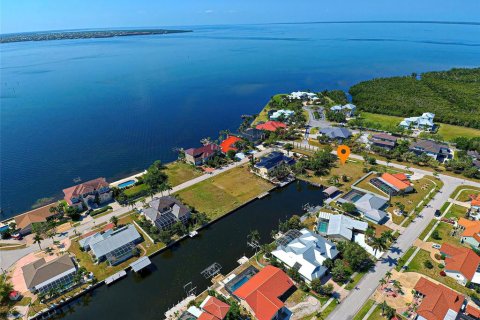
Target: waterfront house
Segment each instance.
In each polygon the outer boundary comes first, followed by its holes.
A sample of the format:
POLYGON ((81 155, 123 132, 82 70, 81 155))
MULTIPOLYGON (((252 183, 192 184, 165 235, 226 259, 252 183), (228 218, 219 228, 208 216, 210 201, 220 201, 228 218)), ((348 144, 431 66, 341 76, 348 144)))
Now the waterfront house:
POLYGON ((388 207, 388 200, 375 195, 370 193, 366 193, 354 203, 358 211, 362 214, 364 218, 378 224, 381 224, 388 220, 388 216, 384 209, 388 207))
POLYGON ((185 157, 186 162, 197 166, 202 165, 215 156, 219 153, 220 149, 218 145, 210 143, 198 148, 190 148, 184 151, 185 157))
POLYGON ((337 214, 335 215, 330 215, 328 222, 328 226, 326 231, 324 235, 331 239, 353 241, 354 239, 354 235, 358 233, 364 233, 368 227, 368 223, 358 220, 352 218, 342 214, 337 214))
POLYGON ((461 231, 461 241, 462 243, 466 243, 474 247, 479 248, 480 246, 480 221, 476 220, 474 221, 463 218, 460 218, 458 222, 458 226, 461 231))
POLYGON ((480 153, 476 151, 472 151, 472 150, 467 152, 468 156, 470 156, 472 159, 472 163, 479 171, 480 169, 480 153))
POLYGON ((430 281, 423 277, 421 277, 417 282, 414 288, 416 295, 422 298, 417 310, 416 309, 417 316, 416 320, 452 320, 456 319, 463 305, 465 300, 464 296, 441 284, 437 284, 430 281))
POLYGON ((240 141, 242 141, 243 140, 235 136, 229 136, 224 140, 220 143, 221 152, 222 151, 225 155, 228 151, 232 150, 236 151, 238 150, 235 146, 236 143, 240 141))
POLYGON ((348 103, 350 104, 342 105, 336 105, 330 108, 331 111, 336 112, 341 112, 345 114, 347 118, 350 118, 354 116, 356 111, 356 107, 354 104, 348 103))
POLYGON ((27 289, 33 293, 47 293, 52 290, 66 290, 74 285, 74 277, 77 271, 76 266, 69 255, 66 254, 47 262, 44 257, 22 267, 23 276, 27 289))
POLYGON ((268 122, 258 124, 256 127, 256 129, 265 131, 274 132, 278 130, 286 129, 287 127, 287 125, 285 123, 277 121, 266 121, 268 122))
POLYGON ((340 191, 337 187, 333 186, 330 186, 322 191, 323 194, 328 198, 332 198, 336 196, 340 191))
POLYGON ((414 129, 426 131, 432 131, 435 127, 433 120, 435 116, 435 114, 431 113, 424 113, 421 115, 422 116, 405 118, 400 124, 400 126, 405 128, 406 129, 414 129))
POLYGON ((283 319, 285 315, 289 314, 285 306, 284 302, 294 287, 293 281, 289 278, 287 274, 280 269, 267 264, 267 266, 261 270, 232 293, 240 299, 242 305, 259 320, 272 320, 283 319))
POLYGON ((113 193, 109 186, 104 177, 101 177, 96 179, 81 183, 72 187, 63 190, 65 200, 69 206, 73 206, 79 210, 107 202, 112 200, 113 193))
MULTIPOLYGON (((204 318, 212 316, 213 316, 215 320, 218 319, 223 320, 231 308, 229 304, 223 302, 217 298, 212 296, 207 296, 207 297, 200 305, 200 307, 206 315, 202 317, 204 318)), ((201 319, 202 316, 198 318, 201 319)))
POLYGON ((170 228, 174 223, 179 222, 185 225, 190 217, 192 211, 180 201, 172 196, 166 196, 159 198, 155 198, 149 203, 150 207, 143 210, 145 217, 153 223, 160 230, 164 230, 170 228))
POLYGON ((428 140, 418 140, 412 144, 409 148, 409 150, 417 155, 425 154, 431 157, 440 162, 444 162, 444 161, 452 158, 452 154, 450 149, 448 145, 428 140))
POLYGON ((23 236, 24 236, 32 232, 32 225, 35 223, 43 223, 49 220, 54 218, 57 214, 56 212, 50 212, 50 208, 56 207, 56 204, 49 204, 51 205, 44 206, 27 212, 17 216, 14 218, 17 230, 23 236))
POLYGON ((281 109, 280 110, 274 111, 270 116, 270 120, 272 120, 276 121, 280 119, 286 120, 287 119, 292 116, 295 112, 293 110, 289 110, 281 109))
POLYGON ((383 148, 388 150, 392 150, 396 145, 397 143, 398 137, 383 133, 378 133, 371 136, 370 141, 371 145, 377 147, 383 148))
POLYGON ((253 144, 255 145, 259 144, 264 140, 266 135, 264 131, 254 128, 249 128, 235 135, 238 136, 245 140, 247 140, 253 144))
POLYGON ((298 92, 293 92, 287 96, 290 99, 297 100, 299 99, 304 101, 313 100, 317 100, 319 99, 317 95, 317 94, 309 92, 297 91, 298 92))
POLYGON ((349 130, 345 128, 333 127, 326 127, 328 128, 324 128, 320 129, 320 134, 321 134, 327 137, 332 141, 336 141, 340 143, 349 138, 353 135, 352 134, 349 130))
POLYGON ((309 283, 313 280, 324 276, 328 269, 323 264, 326 259, 335 259, 339 252, 334 243, 306 229, 299 230, 290 230, 282 237, 277 241, 278 247, 272 253, 277 259, 290 268, 296 269, 302 277, 309 283))
POLYGON ((380 177, 371 179, 369 183, 378 188, 387 194, 394 196, 394 195, 410 193, 414 190, 412 184, 406 175, 402 173, 393 174, 387 173, 383 173, 380 177))
POLYGON ((480 284, 480 271, 479 273, 480 258, 473 250, 463 247, 456 247, 444 242, 440 249, 441 254, 445 256, 445 268, 444 270, 447 276, 451 277, 464 286, 469 282, 480 284))
POLYGON ((110 265, 116 265, 132 257, 135 246, 143 240, 133 224, 128 224, 128 225, 110 232, 106 232, 102 234, 102 238, 98 241, 89 244, 90 250, 92 254, 96 259, 99 262, 107 260, 110 265))
POLYGON ((274 151, 261 158, 259 162, 257 162, 254 166, 257 171, 259 175, 267 179, 270 172, 271 172, 276 168, 282 164, 291 165, 295 163, 293 159, 278 151, 274 151))

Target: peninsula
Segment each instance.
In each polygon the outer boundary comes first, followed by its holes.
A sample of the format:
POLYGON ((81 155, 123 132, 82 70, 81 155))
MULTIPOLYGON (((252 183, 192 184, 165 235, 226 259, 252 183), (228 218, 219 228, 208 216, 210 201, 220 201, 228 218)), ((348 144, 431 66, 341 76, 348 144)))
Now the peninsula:
POLYGON ((125 36, 154 35, 158 35, 176 33, 192 32, 192 30, 177 30, 155 29, 139 29, 135 30, 101 30, 67 31, 50 31, 42 32, 24 33, 6 34, 0 35, 0 43, 22 42, 29 41, 65 40, 70 39, 80 39, 103 38, 107 38, 125 36))

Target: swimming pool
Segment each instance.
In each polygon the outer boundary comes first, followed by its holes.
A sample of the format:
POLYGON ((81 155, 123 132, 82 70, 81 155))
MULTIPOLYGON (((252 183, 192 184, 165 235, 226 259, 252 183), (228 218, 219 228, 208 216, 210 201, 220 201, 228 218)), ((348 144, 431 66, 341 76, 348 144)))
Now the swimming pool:
POLYGON ((239 288, 249 280, 249 277, 247 276, 245 276, 243 277, 233 285, 230 288, 232 292, 236 291, 239 288))
POLYGON ((119 188, 121 189, 134 185, 136 181, 134 180, 130 180, 123 182, 118 185, 119 188))
POLYGON ((322 233, 326 233, 328 229, 328 222, 324 221, 320 221, 318 225, 318 231, 322 233))

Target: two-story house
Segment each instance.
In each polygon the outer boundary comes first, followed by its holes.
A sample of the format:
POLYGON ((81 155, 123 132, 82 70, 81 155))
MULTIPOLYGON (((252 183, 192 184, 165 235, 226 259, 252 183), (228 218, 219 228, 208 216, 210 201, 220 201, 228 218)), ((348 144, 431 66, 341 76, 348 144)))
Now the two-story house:
POLYGON ((168 229, 175 223, 180 221, 183 225, 187 224, 189 217, 190 219, 191 211, 187 206, 185 206, 182 202, 175 198, 170 196, 166 196, 159 198, 155 198, 149 203, 150 207, 143 210, 145 217, 161 230, 168 229))
POLYGON ((96 179, 81 183, 72 187, 63 190, 65 200, 69 206, 75 207, 79 210, 83 210, 86 206, 87 209, 96 204, 100 204, 105 203, 112 200, 113 193, 109 185, 104 177, 101 177, 96 179))

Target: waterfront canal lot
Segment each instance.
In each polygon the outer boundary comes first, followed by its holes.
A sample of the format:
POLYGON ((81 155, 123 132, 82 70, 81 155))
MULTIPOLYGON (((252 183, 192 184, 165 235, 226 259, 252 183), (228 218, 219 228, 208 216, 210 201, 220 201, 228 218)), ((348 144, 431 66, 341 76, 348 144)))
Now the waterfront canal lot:
POLYGON ((226 273, 236 267, 236 260, 245 255, 250 256, 253 252, 247 247, 246 238, 249 232, 254 229, 259 230, 262 238, 261 242, 270 242, 270 231, 277 228, 279 220, 283 220, 293 215, 302 213, 302 207, 305 203, 316 204, 322 204, 323 195, 319 188, 314 187, 302 181, 292 183, 286 187, 273 190, 269 196, 255 201, 235 211, 230 215, 201 231, 199 236, 192 239, 188 238, 152 258, 153 272, 143 277, 130 273, 127 278, 120 281, 109 287, 103 286, 96 290, 90 295, 77 301, 72 305, 75 311, 64 316, 69 319, 107 318, 112 319, 157 319, 162 318, 165 311, 185 296, 183 286, 191 280, 197 288, 197 293, 203 291, 211 282, 203 278, 200 273, 205 268, 216 261, 222 265, 222 272, 226 273))

